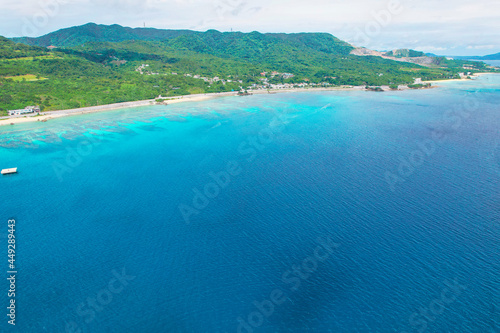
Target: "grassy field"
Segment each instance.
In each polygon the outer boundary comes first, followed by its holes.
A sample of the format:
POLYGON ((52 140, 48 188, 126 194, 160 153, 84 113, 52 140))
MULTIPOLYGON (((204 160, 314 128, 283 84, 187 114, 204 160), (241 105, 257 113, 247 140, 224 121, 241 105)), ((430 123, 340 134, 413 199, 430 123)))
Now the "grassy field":
POLYGON ((46 59, 60 59, 62 58, 54 55, 40 55, 42 56, 28 57, 23 57, 7 59, 3 59, 3 61, 29 61, 46 59))
POLYGON ((24 75, 3 77, 6 79, 11 79, 17 82, 25 80, 29 82, 32 81, 47 80, 47 78, 42 77, 38 77, 35 75, 31 74, 28 74, 24 75))

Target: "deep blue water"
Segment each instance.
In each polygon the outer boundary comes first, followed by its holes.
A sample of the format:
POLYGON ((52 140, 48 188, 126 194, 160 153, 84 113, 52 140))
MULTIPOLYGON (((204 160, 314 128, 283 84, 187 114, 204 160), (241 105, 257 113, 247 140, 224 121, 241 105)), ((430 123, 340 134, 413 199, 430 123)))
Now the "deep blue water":
MULTIPOLYGON (((69 117, 0 129, 0 168, 19 167, 18 175, 0 177, 4 270, 7 271, 7 218, 16 218, 17 307, 16 330, 20 332, 459 332, 500 332, 500 203, 500 76, 486 76, 471 82, 443 83, 439 89, 398 92, 308 92, 223 98, 202 102, 148 107, 69 117), (255 302, 264 306, 260 314, 255 302), (221 176, 216 186, 213 176, 221 176), (196 193, 206 191, 211 198, 196 193)), ((2 292, 2 309, 8 305, 7 294, 2 292)), ((0 331, 9 330, 5 316, 0 331)))

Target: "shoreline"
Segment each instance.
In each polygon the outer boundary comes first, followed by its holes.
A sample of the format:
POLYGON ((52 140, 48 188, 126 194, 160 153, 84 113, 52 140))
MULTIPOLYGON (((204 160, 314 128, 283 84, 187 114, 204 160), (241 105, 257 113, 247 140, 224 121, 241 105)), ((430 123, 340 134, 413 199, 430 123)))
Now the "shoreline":
MULTIPOLYGON (((210 93, 204 94, 184 95, 176 97, 162 97, 164 103, 158 102, 155 99, 118 103, 95 106, 72 109, 61 110, 41 112, 40 115, 7 117, 0 120, 0 126, 6 126, 16 124, 35 122, 46 122, 52 119, 68 116, 78 115, 108 111, 126 108, 159 105, 166 105, 189 102, 196 102, 208 100, 220 97, 238 96, 238 92, 232 92, 210 93)), ((300 92, 307 91, 361 91, 365 89, 363 85, 358 87, 342 87, 320 88, 301 88, 287 89, 263 90, 248 91, 250 95, 300 92)))
POLYGON ((497 74, 499 73, 476 73, 472 75, 471 74, 471 79, 466 78, 458 79, 446 79, 442 80, 426 81, 421 81, 424 83, 431 83, 450 82, 455 82, 470 81, 478 78, 481 76, 486 75, 497 74))
MULTIPOLYGON (((33 122, 46 122, 52 119, 68 116, 115 110, 125 108, 159 105, 165 105, 189 102, 196 102, 208 100, 220 97, 238 96, 238 92, 232 92, 210 93, 202 94, 186 95, 175 97, 164 97, 164 103, 156 102, 156 99, 126 102, 87 107, 72 109, 42 112, 38 116, 24 116, 8 117, 0 119, 0 126, 5 126, 33 122)), ((253 90, 249 91, 250 95, 285 93, 312 91, 367 91, 364 86, 358 86, 344 87, 299 88, 264 90, 253 90)), ((425 83, 454 82, 455 81, 470 81, 470 79, 453 79, 429 81, 421 81, 425 83)), ((495 74, 497 73, 477 73, 470 77, 476 78, 482 75, 495 74)), ((409 90, 409 88, 394 90, 395 91, 409 90)))

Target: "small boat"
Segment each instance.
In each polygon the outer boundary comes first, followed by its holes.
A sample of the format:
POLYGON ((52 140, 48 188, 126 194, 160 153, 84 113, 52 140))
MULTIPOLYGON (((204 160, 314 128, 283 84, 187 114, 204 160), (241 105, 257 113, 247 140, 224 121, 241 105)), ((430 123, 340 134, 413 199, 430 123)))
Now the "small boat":
POLYGON ((12 174, 17 173, 17 168, 9 168, 7 169, 3 169, 1 172, 2 175, 12 174))

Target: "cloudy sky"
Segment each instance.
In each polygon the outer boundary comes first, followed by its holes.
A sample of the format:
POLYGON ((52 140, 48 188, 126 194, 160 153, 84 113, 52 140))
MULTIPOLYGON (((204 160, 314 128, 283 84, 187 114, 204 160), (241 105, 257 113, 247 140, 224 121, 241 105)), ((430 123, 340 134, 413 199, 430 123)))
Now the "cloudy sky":
POLYGON ((214 29, 225 31, 296 32, 328 32, 355 45, 380 50, 399 48, 410 48, 445 55, 484 55, 500 52, 500 0, 417 0, 250 0, 60 0, 1 0, 0 35, 11 37, 26 35, 39 36, 59 29, 91 22, 102 24, 117 24, 133 27, 147 26, 156 28, 205 30, 214 29))

